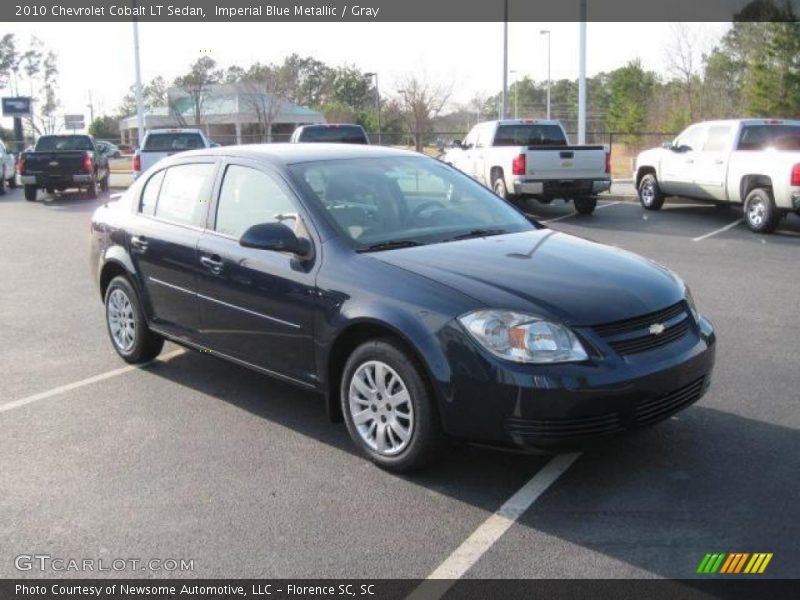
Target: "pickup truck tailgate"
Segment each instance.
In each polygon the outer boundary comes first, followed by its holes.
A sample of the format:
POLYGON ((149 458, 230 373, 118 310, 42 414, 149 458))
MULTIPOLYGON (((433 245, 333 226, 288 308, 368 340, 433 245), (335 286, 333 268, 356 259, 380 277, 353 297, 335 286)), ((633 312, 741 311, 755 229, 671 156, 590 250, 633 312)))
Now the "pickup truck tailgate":
POLYGON ((526 175, 536 179, 549 180, 564 180, 602 178, 606 176, 606 148, 602 146, 530 146, 526 152, 526 175))
POLYGON ((71 176, 82 171, 83 164, 86 151, 62 151, 60 152, 29 152, 24 154, 26 175, 42 175, 47 178, 62 179, 66 176, 71 176))

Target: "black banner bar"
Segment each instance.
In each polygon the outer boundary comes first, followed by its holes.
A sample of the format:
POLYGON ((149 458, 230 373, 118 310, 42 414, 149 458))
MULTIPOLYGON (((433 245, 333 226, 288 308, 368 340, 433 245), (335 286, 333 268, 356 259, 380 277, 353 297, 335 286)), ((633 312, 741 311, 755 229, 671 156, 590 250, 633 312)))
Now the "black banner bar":
MULTIPOLYGON (((499 22, 504 20, 506 0, 272 0, 262 2, 257 0, 134 0, 4 0, 0 5, 0 20, 7 22, 104 22, 133 20, 167 22, 425 22, 499 22)), ((800 0, 587 0, 587 20, 597 22, 709 22, 793 20, 799 11, 800 0)), ((580 20, 580 0, 508 0, 508 20, 519 22, 572 22, 580 20)))

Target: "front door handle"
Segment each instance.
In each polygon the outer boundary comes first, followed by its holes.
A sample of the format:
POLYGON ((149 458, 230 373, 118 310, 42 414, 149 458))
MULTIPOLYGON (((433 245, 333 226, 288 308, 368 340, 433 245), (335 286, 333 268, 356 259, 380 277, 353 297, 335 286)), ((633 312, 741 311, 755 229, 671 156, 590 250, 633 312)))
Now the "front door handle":
POLYGON ((200 259, 201 264, 202 264, 214 273, 217 274, 221 271, 223 266, 223 262, 221 258, 215 254, 211 256, 201 256, 200 259))
POLYGON ((148 245, 147 240, 145 236, 133 236, 130 241, 133 252, 142 254, 147 251, 148 245))

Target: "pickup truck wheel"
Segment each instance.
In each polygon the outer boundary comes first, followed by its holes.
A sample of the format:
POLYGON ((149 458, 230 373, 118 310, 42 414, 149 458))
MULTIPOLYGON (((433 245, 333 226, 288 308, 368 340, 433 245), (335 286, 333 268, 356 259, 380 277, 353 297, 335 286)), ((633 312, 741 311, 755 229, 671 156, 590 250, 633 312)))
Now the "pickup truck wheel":
POLYGON ((26 201, 34 202, 37 200, 37 196, 38 188, 34 185, 24 185, 24 193, 26 201))
POLYGON ((110 172, 108 171, 107 170, 106 174, 103 179, 100 180, 100 189, 103 193, 104 192, 108 191, 109 187, 110 172))
POLYGON ((664 195, 660 189, 658 182, 654 174, 646 174, 641 180, 638 189, 638 195, 641 205, 647 210, 658 210, 662 208, 665 199, 664 195))
POLYGON ((593 213, 597 205, 597 198, 575 198, 573 202, 576 210, 579 214, 586 215, 593 213))
POLYGON ((51 196, 55 194, 55 188, 52 186, 46 186, 45 191, 46 189, 47 194, 51 195, 51 196))
POLYGON ((16 173, 13 175, 7 180, 8 186, 11 189, 16 189, 18 186, 16 178, 16 173))
POLYGON ((106 291, 105 298, 107 329, 115 350, 127 362, 135 364, 151 361, 161 352, 164 342, 164 338, 150 330, 147 325, 139 297, 135 290, 127 278, 123 276, 117 276, 110 283, 106 291))
POLYGON ((87 198, 92 199, 96 199, 98 194, 97 189, 97 181, 93 178, 86 190, 87 198))
POLYGON ((5 170, 3 170, 2 177, 0 177, 0 195, 4 195, 6 192, 6 175, 5 170))
POLYGON ((763 188, 755 188, 749 192, 745 200, 744 207, 744 214, 748 227, 753 231, 759 233, 772 233, 776 228, 780 219, 780 213, 775 204, 771 190, 763 188))
POLYGON ((502 198, 508 200, 509 198, 506 186, 504 180, 501 176, 497 176, 493 182, 492 186, 495 193, 502 198))

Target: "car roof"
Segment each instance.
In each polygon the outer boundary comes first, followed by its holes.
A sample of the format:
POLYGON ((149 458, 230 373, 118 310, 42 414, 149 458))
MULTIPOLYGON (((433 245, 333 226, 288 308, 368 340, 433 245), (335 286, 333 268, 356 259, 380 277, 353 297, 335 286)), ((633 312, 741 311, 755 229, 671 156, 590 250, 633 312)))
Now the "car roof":
POLYGON ((190 157, 211 156, 236 157, 284 165, 307 162, 348 159, 398 157, 425 157, 421 153, 387 147, 336 143, 267 143, 261 144, 242 145, 193 150, 179 153, 169 159, 179 160, 190 157))
POLYGON ((344 123, 340 123, 338 124, 312 124, 302 125, 297 128, 300 129, 325 128, 331 129, 340 128, 356 128, 364 130, 362 126, 358 124, 344 123))

